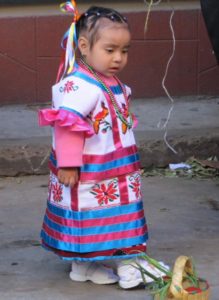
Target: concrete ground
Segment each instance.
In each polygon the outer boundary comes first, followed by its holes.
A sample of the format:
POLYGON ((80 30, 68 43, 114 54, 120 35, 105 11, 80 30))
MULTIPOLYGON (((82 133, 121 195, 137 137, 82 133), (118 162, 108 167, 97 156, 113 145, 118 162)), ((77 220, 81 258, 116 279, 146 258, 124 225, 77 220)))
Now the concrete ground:
MULTIPOLYGON (((77 283, 70 281, 68 274, 70 267, 70 263, 61 261, 53 254, 48 252, 41 248, 39 234, 46 203, 47 185, 48 176, 9 177, 0 178, 0 234, 1 238, 0 249, 0 299, 9 300, 68 300, 95 300, 101 299, 110 300, 114 299, 137 300, 148 300, 153 298, 144 289, 127 291, 119 289, 117 285, 100 286, 89 283, 77 283)), ((218 233, 219 223, 219 182, 215 180, 202 180, 182 178, 154 177, 143 177, 143 190, 145 207, 150 233, 150 237, 148 254, 171 265, 179 255, 188 255, 194 258, 199 276, 207 279, 211 286, 211 300, 219 300, 219 237, 218 233)))
MULTIPOLYGON (((190 97, 174 98, 173 104, 167 98, 145 99, 136 99, 132 101, 132 110, 137 116, 139 121, 139 125, 135 130, 137 142, 143 167, 159 166, 163 167, 171 163, 184 161, 192 156, 205 159, 212 156, 218 156, 219 150, 219 102, 218 98, 190 96, 190 97), (170 117, 166 127, 163 128, 170 112, 170 117), (165 134, 167 137, 168 147, 164 140, 165 134), (169 149, 173 147, 176 153, 169 149)), ((45 127, 39 128, 37 117, 37 111, 40 105, 9 105, 0 107, 0 176, 12 176, 24 174, 45 174, 48 173, 47 162, 50 149, 51 135, 50 128, 45 127)))

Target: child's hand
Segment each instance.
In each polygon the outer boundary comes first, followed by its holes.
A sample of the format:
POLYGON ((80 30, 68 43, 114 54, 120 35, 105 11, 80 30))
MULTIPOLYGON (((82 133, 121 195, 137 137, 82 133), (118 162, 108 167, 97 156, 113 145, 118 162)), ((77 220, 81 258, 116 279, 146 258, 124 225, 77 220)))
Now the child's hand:
POLYGON ((65 186, 69 186, 69 187, 73 188, 73 187, 78 181, 78 168, 76 167, 70 167, 68 168, 60 168, 58 171, 58 175, 57 175, 59 182, 65 185, 65 186))

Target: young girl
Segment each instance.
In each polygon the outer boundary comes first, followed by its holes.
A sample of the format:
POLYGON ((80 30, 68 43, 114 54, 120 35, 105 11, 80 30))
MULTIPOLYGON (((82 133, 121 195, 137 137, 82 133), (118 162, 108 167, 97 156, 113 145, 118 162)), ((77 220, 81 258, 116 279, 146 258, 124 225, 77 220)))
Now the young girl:
MULTIPOLYGON (((126 66, 131 37, 127 20, 119 13, 111 9, 96 7, 92 7, 78 18, 74 18, 73 24, 76 28, 76 32, 73 31, 74 27, 70 27, 64 58, 65 64, 73 66, 74 55, 69 52, 69 40, 74 36, 73 42, 77 45, 81 57, 68 74, 63 61, 60 70, 64 72, 63 76, 52 88, 53 101, 52 109, 44 109, 40 111, 40 125, 53 125, 53 145, 49 164, 51 172, 49 187, 48 203, 41 234, 44 247, 53 251, 63 259, 72 260, 72 268, 70 278, 76 281, 84 281, 89 280, 98 284, 108 284, 118 282, 122 288, 132 288, 143 282, 140 272, 130 264, 124 263, 129 258, 136 258, 146 251, 147 227, 144 215, 141 191, 140 171, 139 158, 133 134, 133 128, 136 124, 136 120, 129 110, 130 88, 120 82, 116 75, 126 66), (117 275, 102 263, 107 260, 117 260, 118 264, 117 275)), ((75 13, 74 3, 67 3, 75 13)))

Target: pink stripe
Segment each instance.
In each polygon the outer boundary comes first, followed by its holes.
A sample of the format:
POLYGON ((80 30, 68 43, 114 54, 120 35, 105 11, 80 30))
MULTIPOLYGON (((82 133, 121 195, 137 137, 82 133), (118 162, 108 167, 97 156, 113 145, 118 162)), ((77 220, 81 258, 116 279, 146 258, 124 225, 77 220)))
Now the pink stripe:
MULTIPOLYGON (((108 178, 117 177, 121 175, 128 174, 139 170, 140 168, 140 162, 137 162, 121 167, 110 170, 109 170, 102 172, 81 172, 80 175, 80 181, 82 182, 90 180, 102 180, 103 178, 107 179, 108 178)), ((58 169, 53 165, 51 161, 49 161, 49 169, 56 175, 57 175, 58 169)))
POLYGON ((131 173, 139 170, 140 168, 140 164, 141 163, 137 162, 135 163, 121 167, 106 171, 102 172, 81 172, 80 177, 80 181, 95 180, 103 180, 103 178, 107 179, 108 178, 117 177, 121 175, 131 173))
MULTIPOLYGON (((116 150, 112 152, 101 155, 94 155, 88 154, 90 155, 83 154, 83 163, 86 164, 92 163, 93 164, 100 164, 105 163, 122 158, 126 157, 131 155, 138 154, 138 150, 136 146, 137 145, 133 145, 128 147, 116 150)), ((55 160, 56 158, 56 154, 54 149, 52 149, 52 153, 54 157, 55 160)))
POLYGON ((128 239, 134 237, 138 237, 144 235, 147 231, 147 224, 142 227, 136 229, 119 232, 117 232, 99 235, 83 236, 73 236, 60 233, 50 228, 44 223, 43 226, 44 231, 50 236, 55 239, 63 242, 70 243, 84 244, 93 243, 103 242, 116 240, 123 239, 128 239))
POLYGON ((49 219, 58 224, 69 227, 85 228, 89 227, 104 226, 129 222, 131 220, 135 221, 144 217, 144 212, 142 209, 141 211, 125 215, 115 216, 117 217, 104 218, 88 220, 82 220, 78 221, 78 220, 67 219, 57 216, 52 213, 47 209, 46 211, 46 215, 47 215, 49 219))
POLYGON ((123 176, 119 176, 118 179, 120 195, 120 201, 122 205, 130 203, 129 202, 129 197, 127 184, 126 180, 126 176, 125 175, 123 176))
POLYGON ((78 211, 78 187, 79 183, 77 182, 71 190, 71 207, 73 211, 78 211))
POLYGON ((110 111, 111 118, 112 122, 112 126, 113 130, 112 131, 114 143, 116 149, 124 148, 123 147, 120 139, 120 135, 118 126, 118 122, 117 120, 118 118, 115 111, 114 107, 112 105, 112 100, 111 100, 109 95, 105 92, 103 92, 107 101, 110 111))
POLYGON ((112 152, 102 155, 88 155, 84 154, 83 156, 83 160, 84 164, 90 164, 88 163, 99 164, 104 163, 129 156, 132 155, 137 154, 137 149, 136 145, 131 145, 133 146, 125 147, 127 148, 118 149, 112 152))

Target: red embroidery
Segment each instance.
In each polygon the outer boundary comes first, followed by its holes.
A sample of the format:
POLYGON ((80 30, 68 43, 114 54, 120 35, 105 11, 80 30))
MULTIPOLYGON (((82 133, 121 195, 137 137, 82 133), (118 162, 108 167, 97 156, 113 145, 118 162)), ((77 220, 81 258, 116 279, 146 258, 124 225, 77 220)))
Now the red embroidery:
POLYGON ((116 195, 117 187, 117 182, 114 180, 110 182, 109 181, 108 185, 104 184, 105 183, 99 184, 95 184, 93 188, 92 189, 91 193, 95 195, 95 197, 98 201, 98 203, 99 205, 108 204, 109 201, 112 202, 119 198, 118 197, 120 196, 117 194, 116 195))
POLYGON ((62 193, 62 189, 63 191, 62 185, 61 185, 57 183, 53 184, 52 185, 53 200, 56 202, 60 202, 63 200, 62 193))
POLYGON ((64 93, 67 92, 68 93, 72 91, 73 91, 73 87, 74 83, 73 81, 67 81, 64 86, 64 93))
POLYGON ((130 182, 129 188, 130 187, 132 189, 135 194, 137 199, 140 199, 142 195, 141 194, 141 182, 140 173, 139 175, 138 173, 134 175, 129 178, 130 182))

